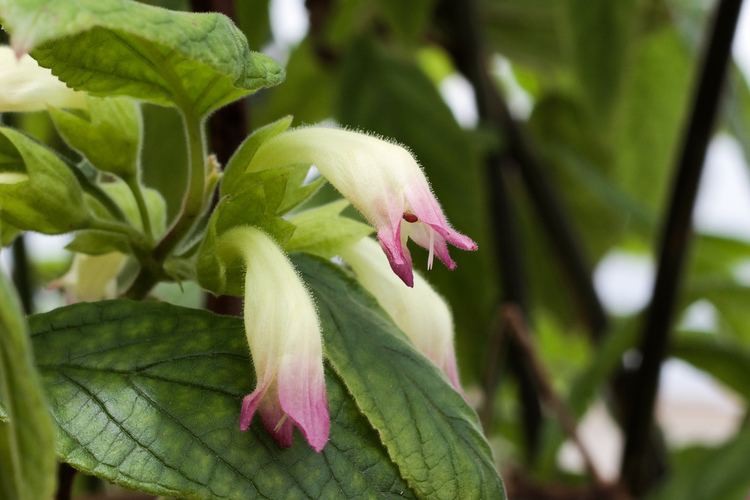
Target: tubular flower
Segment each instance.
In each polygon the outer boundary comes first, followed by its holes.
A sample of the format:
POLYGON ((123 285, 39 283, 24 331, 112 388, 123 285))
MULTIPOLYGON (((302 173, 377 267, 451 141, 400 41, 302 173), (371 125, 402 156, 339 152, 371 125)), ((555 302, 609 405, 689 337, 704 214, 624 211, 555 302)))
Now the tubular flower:
POLYGON ((360 284, 372 294, 397 325, 407 336, 417 349, 440 368, 457 391, 462 392, 459 380, 453 343, 454 329, 452 314, 446 302, 419 273, 415 273, 413 288, 404 287, 389 270, 386 260, 379 250, 376 242, 369 238, 365 238, 339 252, 354 271, 360 284))
POLYGON ((83 301, 94 301, 115 298, 117 290, 117 277, 124 266, 127 258, 124 254, 117 252, 113 252, 96 256, 76 253, 70 270, 55 284, 65 288, 68 301, 72 303, 83 301))
POLYGON ((23 55, 18 59, 13 49, 7 46, 0 46, 0 112, 25 112, 46 110, 48 106, 63 108, 86 108, 85 93, 75 91, 69 88, 52 74, 50 70, 42 67, 29 55, 23 55))
POLYGON ((278 135, 263 143, 250 163, 248 170, 259 170, 300 163, 313 164, 328 181, 361 212, 376 229, 380 245, 388 258, 392 270, 409 286, 413 286, 412 261, 405 242, 410 238, 429 251, 428 268, 432 267, 434 254, 451 270, 457 266, 448 253, 448 243, 463 250, 477 250, 477 245, 470 238, 454 230, 448 222, 422 170, 412 154, 403 147, 369 135, 346 130, 318 127, 309 127, 291 130, 278 135), (402 228, 402 221, 409 223, 402 228))
POLYGON ((267 234, 255 228, 239 227, 222 235, 222 248, 241 254, 246 266, 244 297, 244 318, 245 330, 257 377, 256 389, 243 399, 239 428, 244 431, 248 429, 257 410, 264 425, 282 447, 291 446, 294 426, 300 430, 312 448, 320 452, 328 441, 330 423, 327 402, 323 366, 321 329, 312 297, 284 253, 267 234))

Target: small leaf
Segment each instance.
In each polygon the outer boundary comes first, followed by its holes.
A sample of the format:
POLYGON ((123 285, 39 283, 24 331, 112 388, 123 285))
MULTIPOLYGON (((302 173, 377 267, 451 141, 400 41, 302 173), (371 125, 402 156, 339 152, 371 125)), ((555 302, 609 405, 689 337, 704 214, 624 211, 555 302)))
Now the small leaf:
POLYGON ((293 120, 292 116, 285 116, 269 124, 257 129, 243 141, 241 145, 237 148, 228 162, 224 170, 221 187, 221 194, 223 195, 230 192, 236 188, 236 182, 245 172, 257 150, 264 142, 288 129, 293 120))
POLYGON ((66 111, 50 107, 49 113, 63 139, 97 168, 125 179, 138 176, 139 157, 142 129, 142 121, 139 107, 135 101, 126 97, 112 98, 100 98, 88 97, 88 110, 84 117, 81 112, 66 111))
POLYGON ((326 356, 354 399, 358 407, 377 431, 391 458, 398 466, 401 474, 419 497, 441 499, 501 499, 506 496, 489 447, 483 436, 475 413, 458 393, 454 391, 436 367, 412 347, 404 336, 379 307, 374 298, 362 290, 357 283, 331 264, 316 258, 298 256, 294 261, 315 296, 324 333, 324 347, 326 356))
MULTIPOLYGON (((115 251, 126 254, 131 253, 128 239, 123 235, 115 233, 96 230, 84 230, 78 232, 73 240, 67 245, 66 249, 76 252, 92 255, 99 255, 115 251)), ((137 228, 142 230, 142 223, 135 199, 129 187, 122 181, 103 183, 101 187, 115 202, 122 210, 130 224, 137 228)), ((143 188, 144 198, 155 236, 159 238, 166 230, 166 203, 159 192, 150 188, 143 188)), ((100 217, 105 218, 112 217, 94 200, 87 200, 93 204, 92 211, 100 217)))
POLYGON ((153 494, 175 497, 244 499, 257 498, 379 498, 414 497, 379 442, 376 432, 369 427, 336 374, 327 373, 327 390, 332 419, 330 441, 320 455, 311 450, 299 434, 290 449, 280 449, 257 421, 246 434, 239 431, 241 399, 255 384, 241 319, 166 304, 111 301, 71 306, 31 318, 33 339, 40 367, 59 429, 58 451, 62 459, 77 468, 120 485, 153 494))
POLYGON ((303 211, 290 218, 290 222, 297 227, 284 248, 289 252, 304 252, 326 258, 330 258, 336 255, 341 248, 352 244, 367 236, 373 232, 372 227, 340 214, 350 203, 345 200, 340 200, 311 209, 303 211))
POLYGON ((7 279, 0 272, 0 497, 5 499, 24 500, 50 499, 55 491, 56 463, 54 449, 54 431, 38 375, 33 365, 32 353, 25 322, 20 311, 20 305, 7 279))
POLYGON ((250 51, 245 37, 227 17, 214 13, 192 13, 172 11, 128 0, 80 0, 74 3, 51 0, 0 0, 0 17, 11 36, 11 42, 17 52, 29 52, 43 66, 50 68, 57 77, 74 89, 87 91, 95 95, 126 95, 162 105, 174 105, 197 116, 202 116, 222 106, 262 88, 278 84, 283 80, 283 70, 269 57, 250 51))
POLYGON ((89 217, 84 203, 82 189, 72 172, 52 151, 17 131, 6 127, 0 127, 0 218, 19 229, 32 230, 49 234, 60 234, 85 227, 89 217))

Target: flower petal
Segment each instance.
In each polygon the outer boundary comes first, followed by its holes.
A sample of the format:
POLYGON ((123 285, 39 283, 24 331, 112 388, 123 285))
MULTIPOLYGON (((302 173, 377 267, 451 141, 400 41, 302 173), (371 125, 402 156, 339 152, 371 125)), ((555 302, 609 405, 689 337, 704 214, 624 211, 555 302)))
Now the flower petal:
POLYGON ((322 363, 318 362, 306 362, 300 359, 290 359, 284 361, 280 370, 278 382, 279 402, 284 413, 300 430, 305 438, 313 449, 318 452, 322 451, 329 438, 330 424, 322 363))

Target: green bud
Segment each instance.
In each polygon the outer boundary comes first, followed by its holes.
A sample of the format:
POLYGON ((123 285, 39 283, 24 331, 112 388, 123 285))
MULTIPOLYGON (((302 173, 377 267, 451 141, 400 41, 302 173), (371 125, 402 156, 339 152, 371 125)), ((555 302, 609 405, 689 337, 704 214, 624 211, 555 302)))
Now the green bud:
POLYGON ((122 97, 101 98, 87 97, 88 111, 74 110, 70 111, 50 107, 49 112, 62 138, 92 164, 100 170, 112 173, 122 178, 132 178, 138 174, 139 156, 142 125, 140 110, 136 102, 130 98, 122 97))
POLYGON ((36 231, 48 234, 60 234, 85 227, 89 219, 88 212, 84 204, 82 189, 74 175, 61 159, 44 146, 13 129, 0 126, 0 217, 6 222, 19 229, 36 231))

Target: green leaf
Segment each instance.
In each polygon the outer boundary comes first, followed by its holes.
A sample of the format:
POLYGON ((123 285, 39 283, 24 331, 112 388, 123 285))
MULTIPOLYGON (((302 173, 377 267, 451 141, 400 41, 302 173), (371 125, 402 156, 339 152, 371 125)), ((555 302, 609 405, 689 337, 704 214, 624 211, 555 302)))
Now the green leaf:
POLYGON ((235 187, 237 181, 245 172, 257 150, 264 142, 288 129, 292 122, 293 118, 290 114, 269 124, 257 129, 243 141, 241 145, 237 148, 228 162, 225 168, 221 183, 221 195, 231 192, 235 187))
POLYGON ((71 87, 98 95, 126 95, 162 105, 174 105, 199 117, 261 88, 279 84, 283 79, 283 70, 269 57, 250 51, 245 37, 227 17, 214 13, 193 13, 172 11, 128 0, 78 0, 74 3, 51 0, 1 0, 0 17, 11 36, 11 43, 18 51, 31 52, 33 57, 71 87))
POLYGON ((62 459, 79 469, 124 486, 159 495, 194 498, 379 498, 414 497, 380 444, 376 432, 367 425, 338 376, 328 372, 327 385, 331 421, 331 438, 321 455, 312 451, 298 434, 291 449, 281 450, 257 421, 246 434, 239 431, 238 420, 242 397, 255 385, 241 320, 166 304, 113 301, 71 306, 30 319, 38 361, 59 428, 58 452, 62 459))
MULTIPOLYGON (((84 230, 78 232, 73 240, 65 247, 69 250, 92 255, 99 255, 115 251, 126 254, 131 252, 128 239, 123 235, 116 233, 94 230, 84 230)), ((101 184, 101 188, 107 193, 122 210, 130 224, 142 231, 142 223, 135 199, 129 187, 122 181, 118 181, 101 184)), ((154 189, 143 188, 144 198, 151 222, 151 226, 156 237, 162 236, 166 229, 166 204, 160 193, 154 189)), ((101 217, 106 218, 111 215, 102 212, 101 217)), ((99 207, 94 210, 101 213, 103 208, 99 207)))
POLYGON ((251 47, 262 47, 271 40, 272 36, 270 23, 269 0, 244 0, 234 4, 236 18, 238 26, 245 35, 251 47))
POLYGON ((701 333, 685 334, 678 335, 671 350, 673 354, 709 374, 750 401, 750 387, 747 382, 750 378, 750 352, 735 339, 720 337, 714 334, 701 333))
POLYGON ((21 232, 21 231, 10 224, 2 220, 2 215, 0 209, 0 247, 9 246, 21 232))
POLYGON ((565 36, 567 2, 543 0, 484 0, 479 3, 481 17, 488 41, 496 51, 516 62, 525 64, 550 73, 561 66, 569 58, 570 42, 565 36))
POLYGON ((616 166, 616 183, 627 192, 653 210, 661 209, 679 137, 682 127, 689 95, 692 70, 690 55, 681 37, 672 26, 666 26, 640 37, 634 52, 634 59, 623 85, 623 94, 620 99, 614 129, 614 147, 616 166))
POLYGON ((43 394, 38 374, 34 368, 27 328, 16 296, 5 276, 0 272, 0 479, 0 498, 19 500, 51 499, 55 490, 56 464, 54 449, 54 429, 43 394))
POLYGON ((362 290, 357 283, 332 264, 316 258, 300 256, 293 260, 315 296, 324 333, 324 347, 327 358, 370 423, 377 431, 391 458, 398 466, 401 474, 420 498, 451 499, 500 499, 505 497, 502 482, 497 473, 489 446, 483 436, 475 413, 458 393, 454 391, 436 367, 413 349, 406 338, 378 306, 374 298, 362 290))
POLYGON ((593 113, 606 116, 617 98, 624 71, 630 61, 630 52, 634 45, 632 41, 635 30, 638 11, 639 0, 620 0, 613 2, 606 0, 567 0, 567 22, 572 40, 573 56, 573 67, 577 80, 582 86, 582 95, 589 104, 593 113))
POLYGON ((750 429, 746 425, 728 442, 716 448, 710 449, 693 449, 681 454, 668 479, 652 494, 648 496, 648 500, 702 500, 706 499, 739 500, 746 499, 750 483, 750 475, 747 470, 747 458, 750 454, 750 429))
POLYGON ((405 2, 401 0, 379 0, 378 4, 387 22, 398 36, 405 40, 411 42, 419 40, 429 23, 435 0, 413 0, 409 2, 405 2))
POLYGON ((19 229, 32 230, 49 234, 58 234, 81 228, 86 226, 89 216, 84 204, 81 186, 71 171, 52 151, 12 128, 0 127, 0 218, 19 229))
POLYGON ((284 248, 289 252, 305 252, 325 258, 330 258, 336 255, 340 249, 356 242, 372 233, 374 228, 366 224, 341 215, 342 211, 349 206, 349 202, 345 200, 339 200, 318 207, 303 211, 290 218, 290 222, 297 227, 284 248))
POLYGON ((138 177, 139 158, 142 129, 142 121, 139 107, 136 102, 128 98, 100 98, 88 97, 88 112, 83 115, 79 112, 67 111, 55 108, 48 110, 60 134, 69 146, 78 152, 97 168, 125 179, 138 177))
POLYGON ((299 123, 316 123, 330 117, 334 109, 335 98, 337 91, 337 66, 324 65, 308 40, 301 43, 291 54, 286 66, 288 77, 282 85, 272 89, 264 96, 264 100, 253 104, 253 119, 261 123, 269 123, 291 113, 299 123))

